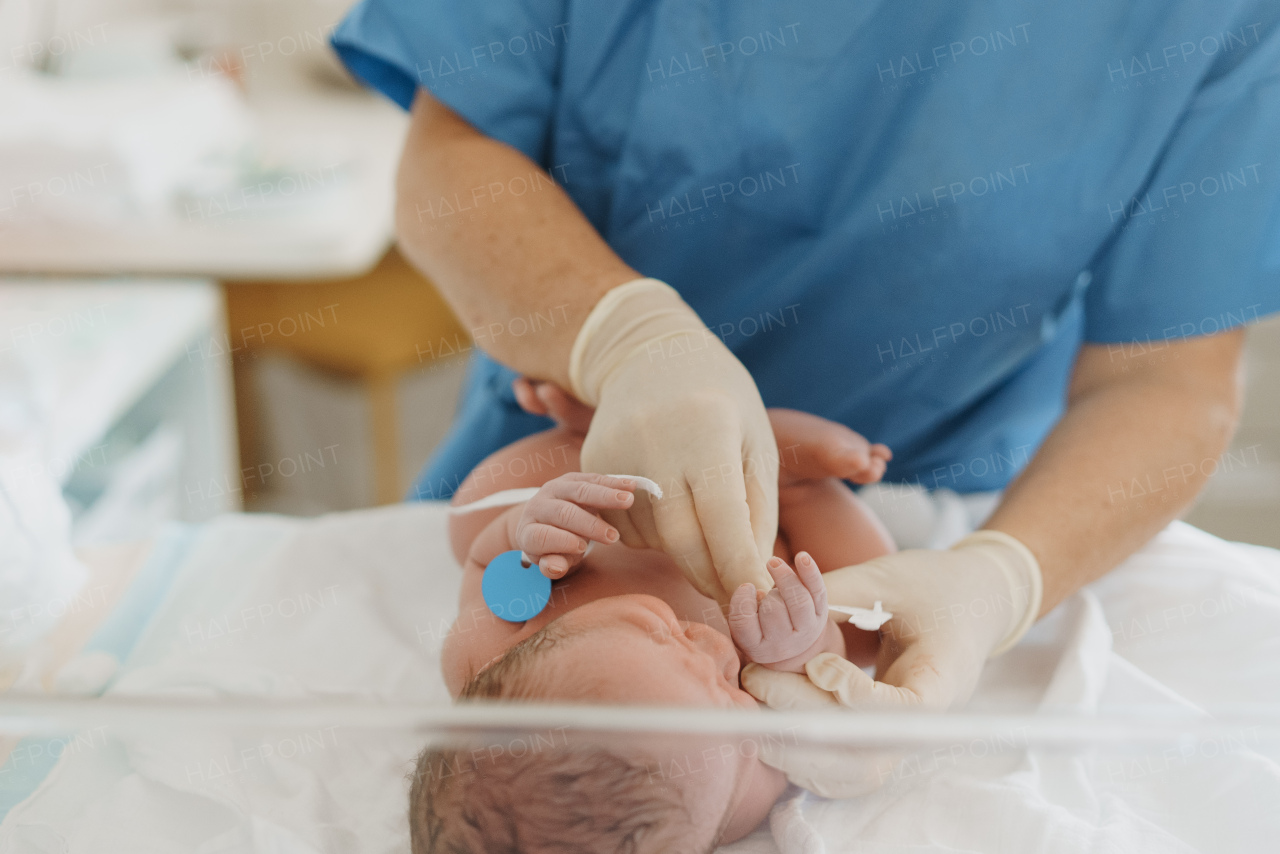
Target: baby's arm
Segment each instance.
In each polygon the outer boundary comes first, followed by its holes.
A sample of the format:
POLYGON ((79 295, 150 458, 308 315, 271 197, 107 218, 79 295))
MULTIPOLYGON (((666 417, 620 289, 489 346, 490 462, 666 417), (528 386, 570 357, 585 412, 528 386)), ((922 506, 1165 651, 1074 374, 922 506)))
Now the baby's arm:
POLYGON ((628 508, 634 499, 635 480, 631 478, 591 473, 567 472, 543 484, 532 498, 518 505, 508 507, 486 525, 472 543, 464 563, 464 571, 482 570, 496 557, 504 552, 518 549, 548 577, 554 580, 562 577, 582 559, 590 542, 613 543, 619 539, 619 532, 601 519, 596 511, 628 508))
POLYGON ((483 595, 483 573, 492 559, 505 552, 518 549, 532 557, 543 574, 553 579, 563 577, 584 555, 587 541, 616 542, 619 532, 600 519, 592 509, 623 509, 633 501, 634 480, 597 474, 568 472, 543 484, 534 497, 522 504, 499 510, 471 540, 464 560, 458 615, 442 649, 442 668, 450 691, 455 697, 478 667, 507 645, 512 634, 520 631, 519 625, 501 620, 490 612, 483 595))
POLYGON ((753 585, 747 583, 738 588, 731 599, 728 619, 733 639, 747 659, 772 669, 803 673, 805 662, 826 651, 845 656, 845 643, 838 626, 828 618, 826 591, 817 565, 805 551, 796 556, 796 568, 794 572, 778 557, 771 558, 766 567, 775 581, 775 587, 760 601, 753 585))
MULTIPOLYGON (((526 487, 537 487, 565 473, 578 471, 583 436, 560 426, 521 439, 491 454, 471 471, 458 487, 451 501, 453 505, 467 504, 502 490, 526 487)), ((448 524, 450 543, 456 560, 464 565, 474 542, 489 524, 509 510, 495 508, 451 515, 448 524)), ((513 548, 509 545, 493 554, 513 548)))

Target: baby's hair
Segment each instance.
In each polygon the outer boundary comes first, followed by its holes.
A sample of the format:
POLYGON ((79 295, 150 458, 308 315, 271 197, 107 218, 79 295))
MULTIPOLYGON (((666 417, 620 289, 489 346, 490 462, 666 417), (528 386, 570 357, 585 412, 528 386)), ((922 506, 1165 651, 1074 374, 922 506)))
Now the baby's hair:
MULTIPOLYGON (((412 854, 635 854, 686 850, 697 834, 678 788, 654 784, 651 766, 594 745, 571 745, 561 734, 559 743, 552 737, 549 746, 520 752, 427 747, 418 757, 410 793, 410 833, 412 854)), ((460 701, 483 699, 531 699, 537 696, 531 660, 571 637, 556 630, 554 622, 511 649, 501 658, 483 669, 461 690, 460 701)), ((713 839, 709 848, 705 840, 697 850, 708 851, 715 847, 713 839)), ((534 738, 535 748, 539 748, 544 740, 534 738)))

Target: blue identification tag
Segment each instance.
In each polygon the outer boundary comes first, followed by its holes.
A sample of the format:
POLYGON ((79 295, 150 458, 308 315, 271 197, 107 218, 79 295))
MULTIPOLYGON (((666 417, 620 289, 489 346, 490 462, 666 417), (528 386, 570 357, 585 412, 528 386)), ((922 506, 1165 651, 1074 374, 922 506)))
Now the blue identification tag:
MULTIPOLYGON (((522 551, 510 550, 497 556, 486 566, 482 580, 482 595, 488 607, 494 615, 508 622, 523 622, 539 614, 550 600, 551 581, 542 574, 536 564, 529 567, 522 566, 522 551)), ((539 487, 526 487, 499 491, 467 504, 450 506, 448 513, 454 514, 514 505, 532 499, 539 491, 539 487)), ((655 481, 639 475, 609 475, 633 479, 637 487, 650 493, 654 499, 662 499, 663 491, 655 481)))
POLYGON ((510 550, 502 553, 489 562, 484 571, 482 581, 482 595, 491 612, 500 619, 510 622, 524 622, 539 614, 549 602, 551 590, 551 580, 542 575, 537 564, 526 567, 522 566, 521 550, 510 550))

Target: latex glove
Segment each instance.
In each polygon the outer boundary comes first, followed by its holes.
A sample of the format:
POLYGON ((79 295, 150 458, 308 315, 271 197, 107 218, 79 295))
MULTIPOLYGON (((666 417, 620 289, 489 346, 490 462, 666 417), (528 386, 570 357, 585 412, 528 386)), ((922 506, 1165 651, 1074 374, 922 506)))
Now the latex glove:
POLYGON ((772 708, 802 708, 820 704, 860 708, 915 706, 943 709, 969 699, 987 659, 1013 647, 1039 615, 1043 583, 1036 558, 1021 542, 1002 532, 983 530, 970 535, 946 551, 908 550, 824 574, 830 604, 864 607, 878 599, 894 616, 882 629, 874 681, 855 665, 839 656, 822 653, 805 664, 807 677, 748 667, 741 674, 742 687, 772 708))
MULTIPOLYGON (((846 426, 809 413, 791 409, 772 407, 767 412, 779 452, 779 488, 814 479, 834 477, 860 484, 874 483, 881 479, 892 456, 891 450, 884 444, 871 442, 846 426)), ((512 381, 513 396, 524 411, 554 420, 557 425, 585 437, 595 411, 552 382, 521 376, 512 381)))
MULTIPOLYGON (((874 791, 892 776, 903 755, 898 751, 825 745, 806 745, 779 740, 766 739, 761 742, 760 760, 783 772, 791 783, 826 798, 852 798, 874 791)), ((835 695, 812 684, 806 676, 779 672, 751 662, 740 674, 741 685, 772 708, 782 711, 836 710, 842 706, 835 695)))
POLYGON ((525 560, 537 564, 542 574, 553 580, 563 577, 583 559, 591 542, 612 543, 619 539, 618 531, 600 519, 593 510, 628 508, 634 499, 635 481, 631 479, 592 473, 573 472, 561 475, 545 483, 523 507, 516 528, 513 545, 521 550, 525 560))
MULTIPOLYGON (((945 551, 909 550, 824 574, 830 602, 861 607, 878 598, 896 615, 881 630, 882 640, 875 682, 848 660, 825 652, 805 663, 806 675, 777 672, 752 663, 741 671, 741 686, 774 710, 853 708, 872 709, 907 705, 943 708, 968 699, 987 659, 1014 646, 1038 616, 1043 585, 1037 560, 1023 544, 1003 532, 979 531, 945 551)), ((814 748, 771 744, 761 751, 761 760, 785 773, 791 782, 817 794, 833 798, 855 797, 877 788, 893 776, 903 756, 895 751, 814 748)))
POLYGON ((766 565, 777 586, 759 601, 754 586, 745 583, 732 596, 728 616, 732 639, 751 661, 769 665, 781 670, 799 670, 808 658, 818 653, 828 627, 827 595, 818 566, 805 551, 796 555, 794 572, 781 558, 772 557, 766 565))
POLYGON ((654 279, 642 279, 612 289, 597 303, 580 330, 571 352, 569 374, 574 395, 596 410, 582 447, 580 464, 584 470, 642 475, 658 482, 665 494, 659 502, 640 495, 629 509, 604 511, 604 519, 616 527, 627 546, 659 548, 673 558, 699 591, 723 604, 743 582, 767 591, 773 585, 764 564, 772 553, 777 527, 778 452, 763 403, 752 377, 715 334, 709 331, 673 288, 654 279))

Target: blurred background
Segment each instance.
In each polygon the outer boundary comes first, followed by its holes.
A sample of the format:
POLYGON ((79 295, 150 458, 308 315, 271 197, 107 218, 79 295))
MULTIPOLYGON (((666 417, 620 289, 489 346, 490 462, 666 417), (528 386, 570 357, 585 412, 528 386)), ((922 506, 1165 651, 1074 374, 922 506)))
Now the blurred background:
POLYGON ((347 0, 0 0, 0 353, 4 372, 4 451, 26 446, 25 485, 53 476, 71 505, 77 543, 144 536, 165 518, 197 520, 238 508, 304 514, 397 502, 452 418, 468 339, 434 291, 392 249, 393 176, 407 121, 400 109, 356 87, 334 58, 327 42, 347 0))
MULTIPOLYGON (((392 247, 393 175, 407 120, 397 107, 356 87, 331 54, 327 38, 349 3, 333 0, 0 0, 0 449, 0 453, 31 462, 9 469, 11 492, 27 495, 56 489, 67 501, 75 543, 85 545, 145 537, 166 519, 200 520, 235 509, 305 515, 399 501, 452 418, 470 339, 429 284, 392 247)), ((1189 521, 1224 537, 1280 547, 1280 322, 1270 321, 1249 333, 1249 409, 1231 450, 1222 460, 1189 521)))

